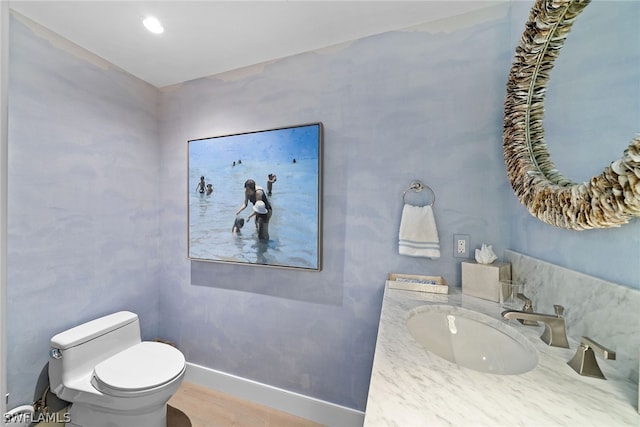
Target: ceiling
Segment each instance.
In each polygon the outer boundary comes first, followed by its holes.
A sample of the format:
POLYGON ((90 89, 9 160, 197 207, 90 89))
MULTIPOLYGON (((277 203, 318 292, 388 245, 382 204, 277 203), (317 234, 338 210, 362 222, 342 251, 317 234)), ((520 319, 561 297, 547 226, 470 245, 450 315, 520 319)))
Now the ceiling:
POLYGON ((168 0, 158 1, 54 1, 9 0, 12 9, 156 87, 162 87, 337 44, 371 35, 433 21, 487 7, 509 0, 486 1, 482 0, 359 1, 308 1, 302 0, 282 1, 204 1, 168 0), (165 29, 164 34, 156 35, 148 32, 141 23, 142 19, 150 14, 161 21, 165 29))

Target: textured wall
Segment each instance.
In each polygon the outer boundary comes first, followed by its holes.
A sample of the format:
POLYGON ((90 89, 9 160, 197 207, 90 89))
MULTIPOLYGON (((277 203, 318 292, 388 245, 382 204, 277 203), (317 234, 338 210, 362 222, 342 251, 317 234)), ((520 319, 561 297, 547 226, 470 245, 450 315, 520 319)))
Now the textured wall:
POLYGON ((156 89, 138 80, 35 25, 30 27, 14 16, 10 23, 9 141, 8 238, 8 380, 11 397, 10 405, 32 402, 38 376, 48 360, 49 340, 54 334, 82 322, 114 311, 128 309, 139 313, 145 336, 153 337, 157 331, 159 272, 158 153, 156 107, 158 94, 156 89))
MULTIPOLYGON (((505 199, 511 197, 501 155, 501 129, 504 86, 511 54, 506 7, 491 12, 452 21, 455 31, 437 32, 425 28, 379 35, 317 52, 310 52, 237 72, 193 81, 164 89, 161 97, 163 289, 161 302, 162 328, 177 341, 191 362, 360 410, 365 407, 384 280, 389 272, 421 273, 444 276, 451 284, 459 284, 459 260, 452 257, 453 233, 468 233, 475 248, 485 240, 501 252, 508 238, 505 199), (324 122, 324 270, 318 274, 260 267, 212 264, 194 269, 191 281, 186 236, 187 140, 192 139, 315 121, 324 122), (397 239, 403 192, 416 177, 432 187, 436 195, 435 212, 443 253, 439 261, 398 256, 397 239), (319 287, 323 289, 326 299, 313 292, 319 287)), ((242 189, 238 189, 238 203, 242 203, 242 189)))
MULTIPOLYGON (((6 320, 6 253, 7 189, 8 141, 8 63, 9 37, 9 13, 8 2, 0 3, 0 374, 0 396, 5 395, 7 383, 6 378, 6 330, 5 326, 6 320)), ((0 400, 0 413, 6 413, 6 402, 0 400)))

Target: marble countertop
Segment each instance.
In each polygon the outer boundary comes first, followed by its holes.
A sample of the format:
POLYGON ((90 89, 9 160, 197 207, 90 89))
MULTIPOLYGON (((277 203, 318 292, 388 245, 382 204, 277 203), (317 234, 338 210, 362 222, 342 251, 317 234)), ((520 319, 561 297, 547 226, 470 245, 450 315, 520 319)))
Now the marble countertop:
POLYGON ((452 288, 449 295, 434 294, 386 288, 383 303, 364 423, 364 427, 391 426, 563 426, 567 425, 594 426, 640 426, 640 416, 637 411, 638 387, 615 370, 615 361, 605 361, 598 357, 598 363, 608 380, 597 379, 578 375, 566 362, 572 358, 579 343, 570 337, 571 349, 547 346, 540 338, 544 326, 522 326, 517 321, 502 320, 500 304, 460 294, 459 288, 452 288), (508 323, 529 339, 538 352, 538 365, 531 371, 517 375, 500 375, 483 373, 458 366, 425 350, 410 334, 406 325, 408 314, 412 309, 427 304, 443 304, 459 306, 485 314, 508 323))

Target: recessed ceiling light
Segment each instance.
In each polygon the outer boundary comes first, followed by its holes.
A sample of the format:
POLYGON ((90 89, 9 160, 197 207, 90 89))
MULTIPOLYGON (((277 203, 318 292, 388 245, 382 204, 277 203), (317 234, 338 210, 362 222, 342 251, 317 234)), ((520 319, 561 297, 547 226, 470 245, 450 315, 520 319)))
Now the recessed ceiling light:
POLYGON ((144 26, 151 32, 155 34, 159 34, 163 33, 164 29, 159 20, 154 17, 148 17, 143 20, 143 22, 144 26))

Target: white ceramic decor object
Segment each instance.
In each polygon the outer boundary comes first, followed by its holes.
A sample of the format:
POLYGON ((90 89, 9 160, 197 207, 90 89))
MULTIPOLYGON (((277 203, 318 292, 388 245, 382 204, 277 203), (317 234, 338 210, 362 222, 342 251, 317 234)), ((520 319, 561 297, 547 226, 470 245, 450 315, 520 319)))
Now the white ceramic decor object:
POLYGON ((493 250, 491 245, 487 245, 483 243, 480 249, 475 249, 475 260, 480 264, 490 264, 496 260, 497 256, 493 250))

